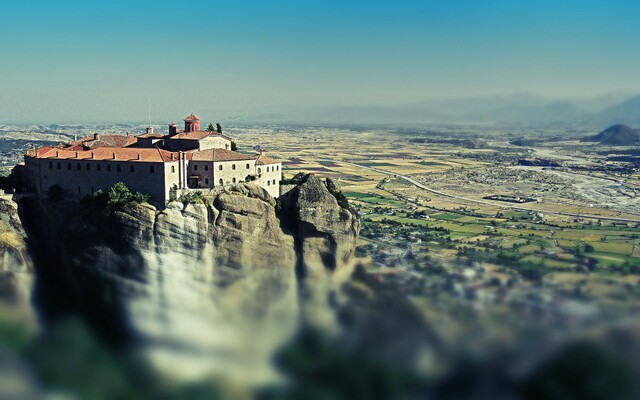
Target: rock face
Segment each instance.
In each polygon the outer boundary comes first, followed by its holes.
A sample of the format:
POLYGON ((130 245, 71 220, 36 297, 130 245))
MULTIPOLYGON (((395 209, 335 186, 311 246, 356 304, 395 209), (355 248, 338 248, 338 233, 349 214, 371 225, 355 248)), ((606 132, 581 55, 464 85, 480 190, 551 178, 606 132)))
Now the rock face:
POLYGON ((30 297, 33 280, 33 263, 27 250, 26 241, 26 234, 19 219, 17 205, 12 201, 0 198, 0 310, 8 309, 17 311, 18 317, 28 323, 36 323, 30 305, 30 297))
POLYGON ((266 191, 255 185, 244 185, 231 187, 218 195, 214 202, 214 208, 220 211, 216 219, 213 235, 215 244, 217 262, 236 268, 264 268, 274 266, 294 267, 295 263, 295 256, 294 239, 287 230, 283 230, 280 221, 276 216, 275 209, 276 202, 266 191))
POLYGON ((226 372, 236 369, 243 375, 254 375, 250 379, 267 379, 272 353, 293 334, 298 325, 300 311, 296 266, 303 265, 309 270, 332 271, 347 263, 353 252, 359 228, 357 217, 351 210, 341 208, 325 183, 313 177, 297 188, 296 200, 285 209, 262 188, 251 184, 238 184, 204 196, 204 203, 193 204, 171 203, 161 211, 148 204, 131 204, 112 210, 85 205, 53 204, 43 200, 38 221, 50 221, 42 226, 42 258, 50 275, 42 280, 43 304, 54 294, 70 293, 63 303, 75 305, 72 311, 86 314, 88 318, 117 315, 98 321, 98 330, 118 339, 131 333, 155 344, 149 347, 149 356, 160 366, 189 377, 210 369, 221 368, 226 372), (212 366, 212 360, 229 350, 233 353, 219 366, 212 366), (193 354, 201 354, 202 368, 195 368, 193 354), (257 341, 256 332, 262 332, 257 341))
POLYGON ((348 206, 344 207, 339 204, 336 196, 340 194, 336 184, 329 177, 324 181, 312 175, 307 177, 306 181, 289 192, 286 199, 288 212, 291 214, 292 224, 295 230, 300 252, 299 264, 302 274, 316 276, 333 271, 346 265, 353 256, 360 227, 360 221, 355 211, 348 206))
MULTIPOLYGON (((29 214, 39 229, 31 229, 38 245, 34 256, 38 272, 37 299, 45 321, 52 320, 51 313, 78 313, 109 341, 140 339, 145 353, 161 371, 189 379, 226 373, 249 384, 273 381, 272 357, 296 332, 300 326, 319 328, 335 334, 337 341, 356 348, 361 336, 377 330, 371 346, 390 350, 390 356, 379 351, 384 358, 405 360, 416 356, 413 344, 425 342, 418 332, 424 327, 409 303, 395 300, 396 294, 379 285, 361 269, 353 269, 353 255, 360 227, 359 219, 333 181, 312 176, 302 176, 298 185, 276 201, 257 185, 239 184, 204 195, 204 202, 196 204, 169 203, 165 209, 159 210, 147 204, 130 204, 114 209, 84 204, 39 202, 29 214)), ((25 238, 14 209, 6 209, 0 221, 0 232, 9 232, 3 254, 20 270, 28 269, 30 261, 18 262, 25 238)))

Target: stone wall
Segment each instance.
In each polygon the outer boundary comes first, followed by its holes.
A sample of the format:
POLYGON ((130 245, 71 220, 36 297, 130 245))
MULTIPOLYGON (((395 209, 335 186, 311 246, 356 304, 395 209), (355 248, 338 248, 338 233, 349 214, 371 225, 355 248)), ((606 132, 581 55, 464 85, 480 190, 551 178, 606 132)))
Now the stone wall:
POLYGON ((124 182, 130 189, 151 195, 151 202, 163 206, 169 198, 169 189, 178 182, 178 161, 165 163, 157 162, 135 162, 114 160, 110 161, 85 159, 79 160, 68 159, 64 160, 50 159, 38 159, 28 158, 28 167, 39 196, 46 196, 50 187, 54 185, 59 185, 67 192, 80 198, 92 194, 101 189, 103 190, 118 182, 124 182))

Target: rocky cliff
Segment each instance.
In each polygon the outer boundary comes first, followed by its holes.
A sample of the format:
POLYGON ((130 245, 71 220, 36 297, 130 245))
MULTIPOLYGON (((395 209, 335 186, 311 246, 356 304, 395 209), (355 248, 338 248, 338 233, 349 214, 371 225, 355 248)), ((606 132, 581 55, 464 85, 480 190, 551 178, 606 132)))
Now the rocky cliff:
POLYGON ((35 298, 47 320, 69 312, 80 313, 90 320, 106 340, 118 342, 141 336, 149 346, 149 355, 160 365, 175 370, 185 354, 190 354, 179 373, 187 376, 198 373, 193 360, 194 353, 202 356, 203 369, 211 368, 211 360, 221 353, 230 353, 224 365, 224 371, 246 370, 248 359, 260 380, 266 377, 272 350, 292 336, 299 324, 300 306, 299 283, 303 276, 295 273, 297 268, 330 274, 350 267, 360 222, 354 211, 339 205, 334 194, 338 190, 332 182, 311 177, 293 190, 289 198, 277 201, 257 185, 239 184, 205 195, 202 202, 191 204, 173 202, 161 211, 150 205, 133 203, 118 207, 105 207, 87 202, 77 203, 61 201, 54 203, 45 200, 30 206, 29 218, 37 222, 33 234, 38 250, 35 257, 41 272, 35 298), (264 365, 258 369, 255 359, 260 359, 264 365), (256 332, 260 332, 260 340, 256 340, 256 332))
POLYGON ((29 305, 33 275, 33 263, 27 249, 27 238, 18 215, 17 205, 9 200, 0 198, 0 313, 6 317, 10 315, 30 324, 34 322, 34 316, 29 305))
MULTIPOLYGON (((34 201, 23 204, 23 221, 28 222, 38 280, 33 297, 45 324, 69 313, 81 315, 105 341, 117 343, 139 342, 149 357, 160 369, 185 378, 201 377, 205 374, 227 374, 257 383, 275 379, 271 363, 273 352, 289 340, 301 326, 315 326, 330 332, 342 343, 365 343, 357 339, 377 326, 384 327, 376 337, 376 348, 399 348, 385 345, 400 338, 405 345, 391 357, 406 359, 415 357, 414 344, 423 340, 416 332, 424 330, 424 323, 408 302, 394 299, 396 294, 388 295, 362 269, 354 270, 353 255, 361 222, 333 181, 306 175, 289 193, 275 201, 259 186, 248 184, 234 185, 205 195, 195 204, 171 203, 161 211, 148 204, 132 203, 115 207, 91 203, 34 201), (379 310, 394 309, 392 318, 379 310)), ((14 228, 13 244, 8 251, 18 268, 27 269, 31 261, 18 262, 25 235, 14 212, 3 213, 3 223, 14 228)), ((13 232, 4 226, 0 231, 13 232)))

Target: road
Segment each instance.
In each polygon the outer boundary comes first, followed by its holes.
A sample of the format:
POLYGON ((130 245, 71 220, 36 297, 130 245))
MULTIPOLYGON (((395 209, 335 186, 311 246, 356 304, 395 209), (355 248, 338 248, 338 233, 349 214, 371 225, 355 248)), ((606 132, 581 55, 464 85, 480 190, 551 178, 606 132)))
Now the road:
POLYGON ((515 205, 499 203, 483 200, 468 198, 443 192, 430 188, 408 176, 402 175, 378 168, 366 166, 359 164, 344 161, 328 160, 329 159, 320 161, 328 161, 345 164, 364 169, 366 169, 405 180, 419 188, 431 193, 441 196, 458 200, 504 208, 510 208, 518 211, 535 212, 546 214, 558 215, 583 218, 590 218, 604 220, 623 222, 640 223, 640 218, 634 219, 629 218, 609 217, 597 215, 544 210, 532 208, 525 208, 515 205))

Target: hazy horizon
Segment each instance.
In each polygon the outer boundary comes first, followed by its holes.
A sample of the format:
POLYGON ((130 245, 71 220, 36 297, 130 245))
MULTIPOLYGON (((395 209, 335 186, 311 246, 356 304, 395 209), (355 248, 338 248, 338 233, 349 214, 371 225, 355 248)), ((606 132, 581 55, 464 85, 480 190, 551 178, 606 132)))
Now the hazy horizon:
POLYGON ((4 56, 0 62, 0 123, 146 122, 150 106, 152 123, 160 125, 194 111, 208 121, 282 114, 303 120, 306 113, 344 107, 409 107, 426 103, 528 95, 551 102, 568 101, 598 110, 640 93, 640 26, 635 22, 640 16, 640 4, 626 0, 614 4, 597 1, 567 2, 538 1, 525 4, 504 1, 431 3, 415 1, 329 2, 302 3, 287 1, 274 4, 246 1, 232 4, 200 1, 180 5, 168 1, 113 2, 94 4, 77 1, 2 3, 1 48, 4 56))

